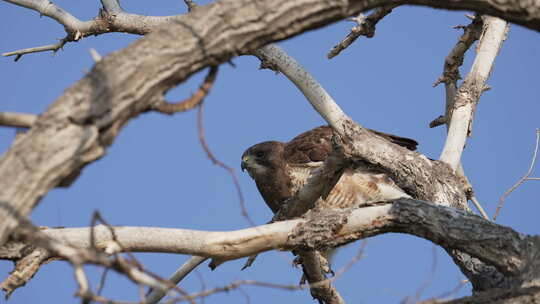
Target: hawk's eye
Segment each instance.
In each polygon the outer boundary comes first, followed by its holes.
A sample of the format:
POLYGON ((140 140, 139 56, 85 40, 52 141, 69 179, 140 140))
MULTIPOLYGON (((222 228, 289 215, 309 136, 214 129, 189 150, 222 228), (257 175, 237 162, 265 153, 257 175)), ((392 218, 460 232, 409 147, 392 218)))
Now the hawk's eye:
POLYGON ((255 154, 256 157, 260 158, 264 157, 265 153, 262 151, 257 151, 255 154))

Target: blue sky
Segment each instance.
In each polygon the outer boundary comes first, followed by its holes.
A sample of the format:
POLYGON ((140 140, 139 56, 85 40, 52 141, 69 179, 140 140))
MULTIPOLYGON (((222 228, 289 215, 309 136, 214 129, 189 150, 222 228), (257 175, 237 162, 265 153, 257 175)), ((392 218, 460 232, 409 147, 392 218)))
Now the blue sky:
MULTIPOLYGON (((77 227, 89 225, 92 212, 98 209, 107 221, 115 225, 155 226, 210 230, 233 230, 250 226, 241 215, 236 191, 227 172, 211 163, 206 157, 197 140, 196 111, 168 117, 150 112, 132 120, 123 130, 104 158, 86 167, 80 177, 69 189, 52 189, 31 215, 36 225, 77 227)), ((360 38, 354 45, 332 60, 326 59, 326 53, 349 32, 352 23, 343 21, 280 43, 284 48, 314 75, 349 115, 366 127, 417 139, 419 151, 432 158, 438 158, 445 139, 444 128, 428 129, 428 123, 443 112, 444 87, 430 87, 441 73, 444 59, 462 32, 451 28, 468 22, 464 12, 452 12, 409 6, 397 8, 379 24, 374 39, 360 38)), ((483 206, 492 216, 500 196, 526 172, 532 155, 536 128, 540 128, 540 87, 538 83, 540 40, 538 33, 513 25, 488 82, 492 89, 484 93, 479 104, 473 132, 463 156, 463 165, 483 206)), ((297 134, 324 123, 295 87, 282 76, 266 70, 258 70, 259 61, 251 56, 233 59, 236 67, 223 64, 213 89, 205 104, 206 139, 217 158, 236 169, 251 217, 258 223, 264 223, 272 217, 251 179, 239 170, 240 156, 250 145, 267 140, 288 140, 297 134)), ((464 276, 441 249, 435 249, 436 265, 433 279, 429 280, 434 254, 431 242, 401 234, 389 234, 369 239, 363 259, 336 281, 336 286, 350 303, 397 303, 414 294, 427 280, 432 281, 421 295, 421 300, 453 289, 464 276)), ((126 34, 107 34, 71 43, 54 56, 49 53, 29 54, 16 63, 9 58, 0 58, 1 111, 41 113, 68 87, 86 74, 93 64, 88 49, 94 48, 103 55, 124 47, 140 37, 126 34)), ((252 268, 240 272, 243 260, 229 262, 212 272, 204 264, 184 281, 182 287, 192 293, 204 288, 223 286, 236 279, 249 279, 293 285, 299 281, 301 272, 291 266, 292 256, 288 253, 269 252, 260 256, 252 268)), ((4 26, 0 27, 0 52, 53 43, 64 36, 63 27, 33 11, 0 2, 0 13, 4 26)), ((10 303, 73 303, 76 289, 71 268, 65 262, 54 262, 43 267, 33 280, 13 294, 10 303)), ((507 200, 498 222, 527 234, 539 234, 540 184, 536 180, 521 185, 507 200)), ((255 287, 242 287, 254 303, 313 303, 307 291, 294 292, 255 287)), ((153 15, 177 14, 186 11, 181 1, 156 1, 152 5, 125 0, 123 6, 130 12, 153 15)), ((136 254, 150 271, 167 276, 185 260, 186 256, 167 254, 136 254)), ((138 300, 137 288, 120 276, 111 274, 104 294, 116 300, 138 300)), ((94 17, 99 8, 99 1, 54 1, 83 20, 94 17)), ((181 100, 195 90, 204 76, 204 71, 168 93, 169 100, 181 100)), ((206 303, 242 303, 246 301, 243 292, 233 291, 208 297, 206 303)), ((358 242, 341 249, 333 263, 336 271, 346 264, 359 248, 358 242)), ((0 127, 0 152, 7 150, 14 137, 15 129, 0 127)), ((0 269, 3 279, 11 269, 11 262, 1 261, 0 269)), ((88 267, 95 288, 100 273, 96 268, 88 267)), ((462 76, 468 71, 474 52, 469 52, 462 76)), ((470 286, 466 284, 456 296, 470 294, 470 286)))

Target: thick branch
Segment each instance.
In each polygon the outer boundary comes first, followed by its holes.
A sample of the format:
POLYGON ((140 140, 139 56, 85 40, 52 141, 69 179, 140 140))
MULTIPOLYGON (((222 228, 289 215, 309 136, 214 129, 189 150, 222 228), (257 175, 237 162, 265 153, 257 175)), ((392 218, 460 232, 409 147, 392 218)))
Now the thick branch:
POLYGON ((14 215, 26 215, 49 190, 86 165, 104 155, 106 147, 111 144, 122 126, 131 118, 149 109, 169 89, 205 67, 225 62, 235 55, 249 52, 271 41, 284 39, 330 22, 346 17, 349 13, 343 3, 332 3, 324 1, 298 1, 293 5, 287 0, 274 0, 261 3, 244 0, 240 1, 220 1, 195 10, 131 45, 122 51, 114 53, 100 61, 84 78, 66 91, 38 120, 33 128, 22 138, 18 138, 10 149, 0 160, 0 175, 4 177, 0 182, 0 198, 4 203, 0 208, 0 244, 5 241, 8 233, 15 225, 14 215), (294 27, 287 26, 294 23, 294 27))
MULTIPOLYGON (((88 21, 81 21, 58 6, 47 0, 3 0, 14 4, 38 11, 41 14, 52 18, 64 26, 68 35, 59 43, 40 47, 24 49, 6 53, 2 56, 11 56, 16 55, 16 61, 24 54, 51 50, 56 51, 67 42, 77 41, 83 37, 91 35, 97 35, 110 32, 124 32, 136 34, 145 34, 155 29, 155 27, 163 24, 182 20, 177 16, 146 16, 127 13, 122 10, 118 2, 114 0, 102 1, 105 9, 95 19, 88 21)), ((351 15, 379 7, 388 7, 406 4, 422 5, 453 10, 470 10, 489 15, 496 16, 538 31, 540 30, 540 9, 531 2, 527 2, 523 0, 514 0, 502 2, 493 0, 459 0, 455 1, 441 0, 436 1, 430 0, 377 0, 373 1, 359 1, 340 3, 343 8, 341 14, 351 15)), ((268 5, 272 6, 271 1, 267 1, 268 5)), ((320 0, 313 3, 320 4, 320 0)), ((327 23, 321 19, 320 23, 327 23)), ((226 4, 226 0, 220 1, 226 4)))
POLYGON ((463 83, 458 90, 453 104, 453 108, 450 120, 448 134, 446 142, 440 157, 440 160, 449 164, 454 171, 459 167, 462 152, 465 145, 467 136, 471 133, 471 128, 476 107, 482 92, 486 90, 486 82, 492 69, 493 64, 506 37, 507 27, 507 23, 504 21, 495 17, 485 16, 483 32, 478 44, 477 54, 470 71, 463 83))
MULTIPOLYGON (((498 225, 471 214, 459 211, 453 208, 443 207, 415 200, 401 199, 395 202, 349 210, 334 210, 315 214, 304 219, 294 219, 236 231, 217 232, 145 227, 114 227, 118 243, 122 244, 121 250, 133 252, 159 252, 189 254, 226 260, 240 258, 264 251, 275 249, 292 249, 296 248, 321 250, 338 246, 360 239, 388 232, 398 232, 412 234, 429 240, 444 247, 461 250, 495 267, 505 274, 517 278, 525 273, 537 276, 539 272, 536 257, 540 248, 540 239, 536 236, 526 236, 518 233, 510 228, 498 225)), ((76 248, 90 248, 89 232, 91 228, 53 228, 41 230, 45 235, 60 243, 68 244, 76 248)), ((95 226, 95 240, 96 248, 104 251, 119 250, 107 226, 95 226)), ((0 259, 17 259, 24 256, 24 250, 19 243, 12 241, 0 248, 0 259)))
MULTIPOLYGON (((462 78, 459 73, 459 69, 463 63, 465 54, 474 42, 480 38, 482 31, 483 20, 479 14, 471 18, 473 18, 471 23, 467 26, 458 26, 455 28, 463 28, 464 32, 445 60, 442 74, 433 85, 434 87, 441 83, 445 83, 445 111, 444 116, 441 116, 430 123, 430 129, 439 125, 446 125, 448 133, 448 128, 453 111, 457 87, 457 81, 462 78)), ((467 196, 472 202, 485 219, 490 219, 478 201, 476 197, 472 186, 464 172, 462 165, 460 164, 455 172, 459 177, 467 194, 467 196)))
POLYGON ((281 72, 291 80, 304 95, 317 112, 335 129, 345 119, 350 119, 335 102, 331 96, 324 89, 295 59, 291 57, 278 46, 273 44, 259 49, 254 52, 254 55, 258 57, 262 62, 261 66, 281 72))

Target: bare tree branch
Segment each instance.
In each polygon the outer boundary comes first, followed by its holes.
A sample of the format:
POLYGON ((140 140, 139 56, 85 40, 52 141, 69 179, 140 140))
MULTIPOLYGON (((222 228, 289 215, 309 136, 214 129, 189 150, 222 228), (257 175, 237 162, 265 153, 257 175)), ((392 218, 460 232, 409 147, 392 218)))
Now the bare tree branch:
POLYGON ((214 164, 222 168, 228 172, 232 178, 233 184, 237 192, 238 197, 242 215, 251 226, 255 226, 255 222, 250 217, 246 207, 244 198, 235 170, 231 167, 217 159, 210 149, 206 141, 204 133, 203 114, 203 103, 199 103, 198 107, 197 124, 199 140, 204 151, 207 156, 212 162, 214 164))
POLYGON ((506 199, 508 195, 509 195, 516 189, 524 182, 528 180, 539 180, 540 178, 529 178, 534 168, 536 161, 537 155, 540 139, 540 129, 536 129, 536 140, 535 147, 533 151, 533 154, 530 165, 527 171, 523 177, 519 179, 516 183, 501 196, 499 200, 499 203, 493 216, 493 221, 495 221, 504 205, 506 199))
POLYGON ((211 66, 204 81, 200 86, 199 89, 188 98, 180 102, 176 103, 170 103, 163 99, 153 105, 152 108, 154 110, 161 113, 171 115, 176 113, 183 112, 190 110, 194 108, 201 103, 210 91, 215 81, 218 70, 218 66, 211 66))
POLYGON ((483 30, 477 50, 477 54, 470 71, 463 83, 458 90, 453 104, 453 108, 446 142, 440 157, 440 160, 449 164, 455 171, 459 165, 462 152, 465 145, 467 136, 471 133, 471 130, 475 109, 481 94, 486 88, 486 82, 491 72, 494 61, 506 37, 508 27, 506 22, 500 19, 493 17, 485 16, 483 30))
MULTIPOLYGON (((104 8, 97 17, 89 21, 82 21, 76 18, 58 6, 47 0, 4 0, 4 1, 34 10, 57 21, 64 26, 68 35, 62 41, 62 45, 67 42, 79 40, 84 37, 91 35, 97 35, 110 32, 124 32, 136 34, 145 34, 151 31, 157 26, 168 22, 179 21, 177 16, 147 16, 125 13, 116 0, 103 0, 102 3, 104 8)), ((491 0, 482 0, 478 1, 468 0, 447 1, 443 0, 433 1, 429 0, 409 0, 405 1, 395 0, 379 0, 375 1, 358 1, 354 3, 345 3, 350 11, 345 13, 350 16, 373 8, 409 4, 423 5, 454 10, 474 10, 486 14, 499 17, 535 30, 540 30, 540 12, 533 3, 521 4, 519 0, 506 1, 502 3, 491 0)), ((6 53, 2 56, 9 56, 16 55, 16 61, 24 54, 50 50, 57 51, 61 45, 54 44, 46 46, 26 49, 6 53)), ((194 3, 190 1, 185 1, 190 12, 194 7, 194 3)))
MULTIPOLYGON (((326 115, 327 121, 332 121, 345 115, 322 86, 295 60, 275 44, 271 44, 253 52, 261 61, 261 67, 266 67, 284 73, 300 90, 321 115, 326 115)), ((318 199, 327 196, 341 176, 344 163, 343 161, 341 145, 336 142, 333 154, 329 156, 320 170, 320 174, 316 174, 308 180, 306 184, 294 197, 283 203, 278 213, 274 216, 273 221, 277 221, 301 216, 313 207, 318 199)), ((345 303, 339 292, 332 285, 330 281, 326 281, 326 270, 328 262, 325 257, 315 250, 301 250, 297 252, 300 258, 304 275, 309 283, 318 285, 310 288, 312 296, 322 303, 345 303), (317 284, 324 281, 325 283, 317 284)), ((252 256, 243 268, 249 267, 256 256, 252 256)))
POLYGON ((61 183, 63 179, 82 169, 86 165, 104 155, 106 147, 111 144, 123 125, 133 117, 148 110, 169 89, 205 67, 225 62, 235 55, 249 52, 271 41, 284 39, 321 25, 321 17, 328 23, 337 19, 336 15, 346 17, 346 11, 343 3, 336 6, 324 1, 317 5, 302 5, 291 7, 280 5, 286 0, 273 0, 260 7, 247 0, 232 2, 217 2, 195 10, 151 34, 123 50, 103 58, 86 76, 63 94, 39 119, 42 123, 32 129, 22 138, 16 139, 12 147, 0 160, 0 174, 4 177, 0 182, 0 199, 8 204, 0 209, 0 215, 4 220, 0 224, 0 243, 4 242, 16 223, 12 215, 15 211, 25 216, 50 189, 61 183), (220 20, 223 13, 239 23, 234 25, 220 20), (290 21, 298 25, 294 28, 285 26, 290 21), (212 34, 212 45, 204 42, 212 34), (248 32, 243 28, 245 24, 250 24, 248 32), (255 22, 244 16, 250 16, 259 21, 255 22))
POLYGON ((454 28, 462 28, 464 32, 463 33, 454 47, 450 52, 445 59, 443 70, 443 74, 439 77, 433 85, 435 87, 441 83, 445 83, 446 95, 446 103, 444 116, 441 116, 430 123, 430 128, 445 124, 448 125, 450 120, 457 90, 457 81, 461 79, 459 68, 462 66, 466 52, 472 45, 476 41, 481 37, 483 21, 479 15, 476 15, 468 26, 457 26, 454 28))
POLYGON ((351 45, 357 38, 361 36, 365 36, 368 38, 372 38, 375 34, 375 29, 378 22, 387 15, 392 12, 393 9, 399 5, 390 5, 374 9, 376 10, 366 17, 361 13, 355 18, 351 18, 351 20, 356 22, 358 25, 352 28, 350 33, 343 40, 333 47, 331 51, 327 54, 327 58, 330 59, 340 54, 343 50, 351 45))
POLYGON ((25 128, 30 128, 34 124, 37 119, 37 115, 24 113, 6 112, 0 112, 0 126, 18 127, 25 128))
POLYGON ((293 82, 304 95, 319 114, 335 129, 346 118, 350 119, 335 102, 331 96, 326 91, 295 59, 291 57, 278 46, 273 44, 262 47, 252 53, 261 59, 262 63, 262 67, 267 67, 283 73, 289 80, 293 82))
POLYGON ((88 21, 82 21, 72 15, 57 5, 47 0, 4 0, 4 1, 30 9, 37 11, 41 15, 49 17, 53 19, 64 26, 67 36, 57 43, 49 45, 24 49, 3 53, 2 56, 16 56, 15 61, 19 60, 21 56, 26 54, 47 51, 51 51, 56 52, 68 42, 74 42, 79 40, 86 36, 104 34, 110 32, 124 32, 143 35, 148 33, 153 29, 158 26, 175 20, 176 16, 148 16, 125 13, 116 0, 102 1, 104 9, 100 11, 99 15, 93 19, 88 21))
MULTIPOLYGON (((178 269, 172 274, 169 280, 172 284, 176 285, 188 275, 192 271, 207 259, 206 257, 194 256, 187 261, 178 269)), ((167 290, 156 289, 152 289, 146 297, 146 304, 154 304, 159 302, 166 294, 167 290)))
MULTIPOLYGON (((14 272, 0 285, 8 294, 26 283, 37 271, 39 267, 44 261, 52 259, 65 259, 73 266, 76 280, 79 286, 77 294, 85 301, 91 300, 102 301, 103 299, 92 292, 82 266, 88 264, 103 266, 123 274, 133 282, 157 288, 166 289, 172 287, 176 292, 180 289, 167 281, 147 272, 137 263, 133 260, 128 260, 116 254, 110 258, 105 253, 96 250, 95 239, 88 240, 88 234, 92 235, 94 227, 89 227, 87 231, 87 244, 83 247, 78 247, 65 241, 49 237, 45 231, 34 226, 27 220, 19 217, 20 225, 16 234, 12 236, 14 242, 26 243, 19 253, 13 252, 13 247, 7 245, 8 259, 13 259, 18 253, 19 257, 15 259, 18 265, 18 272, 14 272)), ((122 247, 118 247, 119 242, 112 228, 107 226, 100 226, 110 238, 103 251, 107 251, 113 242, 121 251, 130 253, 122 247)))
MULTIPOLYGON (((483 19, 478 15, 472 17, 472 22, 467 26, 458 26, 455 28, 463 28, 464 32, 454 47, 445 59, 443 73, 432 86, 434 87, 441 83, 445 84, 446 97, 445 104, 445 114, 432 121, 429 126, 432 128, 439 125, 445 124, 448 132, 450 121, 453 111, 457 88, 457 81, 462 78, 459 73, 459 69, 463 63, 465 54, 474 42, 480 38, 482 31, 483 19)), ((459 176, 468 197, 473 203, 482 216, 487 220, 489 217, 482 207, 475 195, 473 188, 467 177, 461 164, 461 162, 455 173, 459 176)))
MULTIPOLYGON (((162 96, 164 92, 204 67, 226 62, 234 55, 248 53, 272 41, 281 40, 378 6, 393 4, 391 0, 340 2, 331 2, 320 0, 295 0, 295 6, 284 6, 285 0, 269 0, 255 5, 252 1, 244 0, 230 1, 222 0, 192 11, 188 15, 171 18, 163 17, 149 18, 139 29, 119 28, 129 32, 147 33, 158 24, 168 23, 155 34, 151 35, 123 50, 110 55, 99 62, 93 70, 60 97, 40 118, 40 128, 32 128, 23 138, 17 139, 12 147, 0 160, 0 175, 7 177, 0 182, 0 188, 6 190, 0 193, 0 199, 9 204, 9 210, 14 210, 23 215, 28 214, 46 192, 60 183, 65 178, 102 156, 121 128, 129 119, 145 111, 162 96), (233 26, 220 20, 224 14, 237 22, 233 26), (213 43, 209 45, 204 42, 211 34, 213 43), (249 22, 249 31, 241 26, 249 22), (72 104, 76 94, 76 106, 72 104), (106 74, 107 82, 101 81, 106 74), (294 23, 295 27, 287 26, 294 23)), ((463 9, 476 10, 496 16, 506 16, 510 20, 535 29, 540 29, 540 13, 532 10, 523 11, 523 7, 512 1, 502 4, 494 4, 487 0, 473 1, 469 0, 443 1, 407 0, 408 4, 421 4, 450 9, 463 9)), ((0 223, 0 243, 4 242, 16 223, 5 208, 1 208, 0 216, 6 219, 0 223)), ((419 176, 412 176, 407 180, 403 180, 400 186, 405 189, 414 189, 414 180, 419 176)), ((434 198, 434 201, 455 202, 459 200, 434 198)), ((107 27, 107 31, 114 31, 117 27, 107 27)), ((421 194, 415 197, 430 199, 421 194)), ((437 185, 432 192, 439 192, 437 185)), ((136 23, 140 25, 140 17, 136 23)))
MULTIPOLYGON (((399 232, 412 234, 432 241, 443 246, 461 250, 486 262, 497 267, 500 271, 510 276, 519 274, 524 271, 534 275, 539 270, 534 268, 538 262, 534 257, 540 246, 533 245, 540 241, 539 237, 522 235, 509 228, 485 220, 477 216, 454 209, 409 199, 401 199, 390 203, 363 207, 352 210, 332 210, 314 214, 303 219, 295 219, 234 231, 223 232, 145 227, 114 227, 117 239, 123 246, 122 250, 133 252, 159 252, 188 254, 230 260, 273 249, 292 249, 296 248, 313 249, 333 248, 356 240, 388 232, 399 232), (342 229, 334 230, 338 225, 342 229)), ((49 248, 54 254, 64 258, 77 256, 77 248, 91 248, 88 235, 91 228, 49 228, 39 232, 59 245, 49 248), (64 244, 70 244, 72 249, 66 249, 64 244)), ((105 250, 113 240, 108 227, 96 225, 95 230, 96 249, 105 250)), ((14 240, 0 248, 0 258, 12 258, 18 254, 22 258, 20 242, 24 243, 29 240, 14 240)))
MULTIPOLYGON (((445 164, 437 162, 431 162, 419 154, 390 143, 363 128, 346 115, 333 99, 315 79, 297 62, 276 45, 268 45, 254 52, 263 62, 263 66, 272 68, 281 72, 298 87, 314 108, 340 135, 344 141, 345 146, 339 145, 341 153, 348 154, 346 158, 367 161, 389 173, 394 181, 403 189, 415 197, 436 202, 445 205, 452 205, 462 209, 467 209, 466 199, 460 185, 453 172, 449 171, 445 164), (447 176, 444 183, 438 183, 431 178, 426 179, 426 176, 447 176), (404 170, 409 174, 403 175, 404 170), (343 147, 348 151, 342 151, 343 147)), ((308 183, 305 193, 318 198, 322 192, 313 191, 315 189, 322 191, 321 185, 333 185, 332 182, 342 165, 335 159, 329 158, 322 170, 329 174, 322 174, 314 179, 313 184, 308 183), (318 184, 318 177, 327 177, 318 184), (315 188, 309 190, 310 184, 315 188)), ((306 211, 308 204, 314 203, 312 198, 300 200, 306 205, 300 205, 300 210, 306 211)), ((295 204, 286 204, 291 208, 295 204)), ((303 193, 299 193, 300 198, 303 193)))
POLYGON ((52 44, 36 47, 22 49, 10 52, 3 53, 2 56, 8 57, 11 56, 16 56, 14 60, 14 61, 18 61, 22 56, 26 54, 42 52, 47 51, 53 51, 53 53, 55 53, 60 49, 62 49, 65 44, 70 41, 69 38, 65 37, 67 38, 60 39, 58 43, 52 44))

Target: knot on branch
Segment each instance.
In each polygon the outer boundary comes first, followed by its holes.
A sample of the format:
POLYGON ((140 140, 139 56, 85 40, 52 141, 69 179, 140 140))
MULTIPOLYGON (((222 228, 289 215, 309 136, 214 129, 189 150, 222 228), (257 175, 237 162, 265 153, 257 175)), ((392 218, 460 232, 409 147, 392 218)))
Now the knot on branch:
POLYGON ((324 211, 316 211, 308 213, 306 216, 307 221, 299 224, 295 227, 289 236, 287 241, 293 246, 305 250, 317 250, 321 251, 341 245, 336 242, 337 237, 342 228, 347 222, 347 218, 352 210, 326 210, 324 211))

